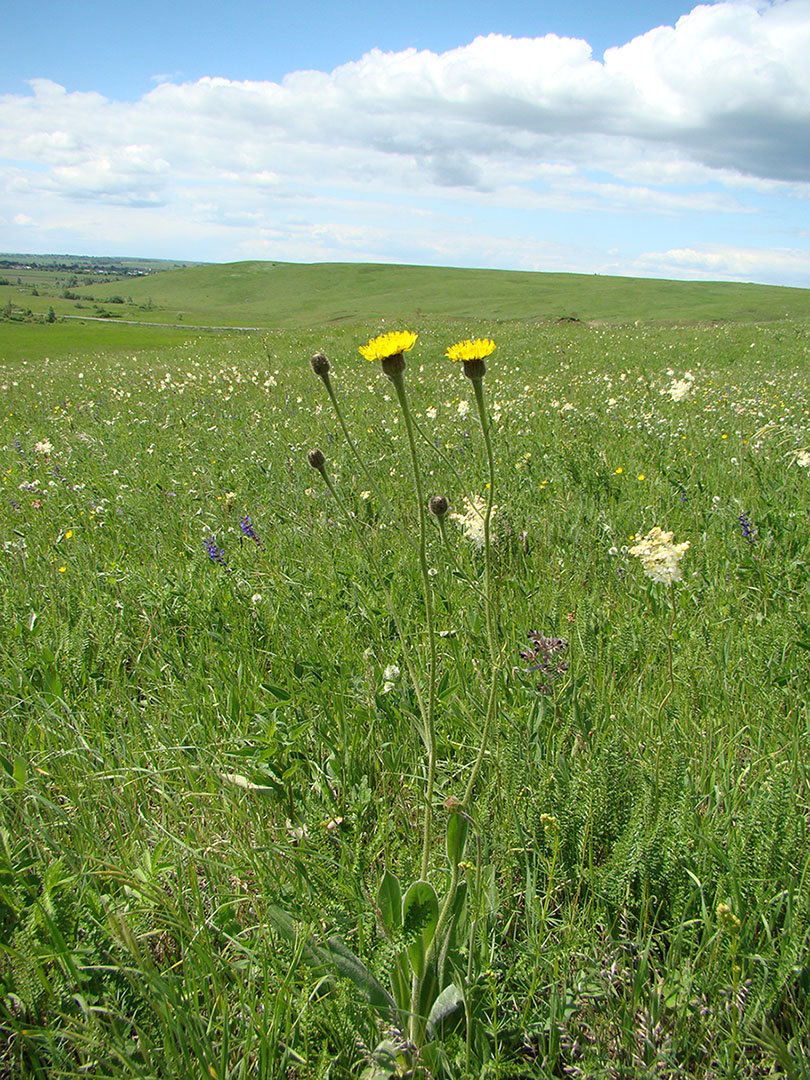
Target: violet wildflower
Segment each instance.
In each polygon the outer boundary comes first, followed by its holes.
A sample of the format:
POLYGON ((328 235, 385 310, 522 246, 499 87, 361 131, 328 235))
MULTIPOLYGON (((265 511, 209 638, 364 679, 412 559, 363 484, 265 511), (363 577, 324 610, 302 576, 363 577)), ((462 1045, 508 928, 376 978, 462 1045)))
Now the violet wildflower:
POLYGON ((749 518, 747 514, 743 512, 738 519, 742 529, 743 537, 752 545, 756 539, 756 530, 749 518))
POLYGON ((218 547, 215 536, 213 534, 204 540, 204 545, 211 561, 220 564, 227 570, 229 570, 226 564, 224 549, 218 547))
POLYGON ((248 538, 253 540, 261 550, 264 550, 264 545, 257 534, 249 516, 250 515, 245 515, 239 522, 242 533, 248 538))

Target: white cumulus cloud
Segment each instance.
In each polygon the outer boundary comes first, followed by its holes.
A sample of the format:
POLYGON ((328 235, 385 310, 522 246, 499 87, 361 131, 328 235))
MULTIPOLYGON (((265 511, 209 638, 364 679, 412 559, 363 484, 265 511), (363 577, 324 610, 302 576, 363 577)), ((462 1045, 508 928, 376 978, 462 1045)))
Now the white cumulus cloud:
MULTIPOLYGON (((810 182, 810 0, 731 0, 696 7, 673 27, 658 27, 595 60, 586 41, 559 37, 517 38, 491 35, 441 54, 411 49, 389 54, 375 50, 330 72, 294 71, 278 83, 205 78, 191 83, 162 82, 136 102, 113 102, 96 93, 72 93, 44 78, 32 81, 30 94, 0 96, 0 188, 10 209, 52 222, 83 202, 141 214, 156 212, 191 229, 232 229, 235 246, 243 250, 252 228, 304 247, 303 232, 310 226, 314 249, 381 251, 391 240, 391 208, 403 197, 432 210, 449 197, 475 214, 484 206, 542 211, 666 215, 759 213, 747 196, 764 185, 784 199, 807 198, 810 182), (358 198, 387 207, 369 220, 355 217, 358 198)), ((491 229, 492 259, 503 257, 503 236, 491 229)), ((408 246, 403 235, 390 251, 395 255, 408 246)), ((438 253, 449 243, 447 234, 435 244, 438 253)))

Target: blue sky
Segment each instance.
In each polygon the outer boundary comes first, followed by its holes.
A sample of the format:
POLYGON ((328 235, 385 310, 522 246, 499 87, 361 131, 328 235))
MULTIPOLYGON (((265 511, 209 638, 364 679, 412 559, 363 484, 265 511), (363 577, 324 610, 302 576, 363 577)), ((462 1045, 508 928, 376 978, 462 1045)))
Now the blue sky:
POLYGON ((22 93, 30 78, 47 77, 72 90, 96 90, 107 96, 132 101, 152 88, 156 77, 165 76, 177 81, 192 81, 205 76, 222 76, 234 80, 279 80, 291 71, 309 69, 330 71, 374 48, 394 52, 410 47, 442 52, 472 41, 476 36, 497 33, 516 37, 552 34, 585 38, 600 57, 607 47, 620 45, 656 25, 673 22, 691 6, 678 0, 633 0, 601 4, 572 0, 564 4, 542 0, 415 0, 411 3, 355 0, 350 4, 312 0, 228 5, 210 0, 140 0, 136 3, 95 0, 77 6, 45 0, 34 5, 13 4, 3 17, 4 35, 15 47, 5 52, 0 77, 0 93, 22 93))
POLYGON ((810 0, 724 0, 699 6, 682 3, 506 2, 290 4, 159 3, 58 5, 49 1, 32 6, 14 5, 4 16, 5 54, 0 79, 0 250, 146 256, 218 261, 249 259, 404 262, 703 279, 749 280, 810 287, 810 0))

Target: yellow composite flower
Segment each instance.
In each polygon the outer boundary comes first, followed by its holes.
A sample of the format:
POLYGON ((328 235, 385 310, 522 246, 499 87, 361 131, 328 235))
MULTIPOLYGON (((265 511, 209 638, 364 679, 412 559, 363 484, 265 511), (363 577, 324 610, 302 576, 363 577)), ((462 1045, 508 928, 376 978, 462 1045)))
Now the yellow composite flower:
POLYGON ((371 339, 366 346, 360 346, 359 351, 364 358, 372 362, 381 361, 409 350, 413 347, 419 335, 406 331, 393 331, 371 339))
POLYGON ((495 342, 490 339, 468 339, 450 346, 446 352, 446 356, 453 361, 470 361, 481 360, 490 355, 496 348, 495 342))

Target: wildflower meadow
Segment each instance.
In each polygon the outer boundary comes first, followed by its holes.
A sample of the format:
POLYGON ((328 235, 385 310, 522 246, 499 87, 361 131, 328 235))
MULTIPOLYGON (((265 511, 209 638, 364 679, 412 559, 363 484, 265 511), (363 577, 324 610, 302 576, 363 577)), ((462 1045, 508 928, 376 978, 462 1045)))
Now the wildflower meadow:
POLYGON ((417 317, 383 326, 354 323, 251 334, 190 334, 186 343, 0 361, 0 582, 0 1077, 412 1079, 810 1076, 810 323, 605 325, 574 322, 451 322, 417 317))

